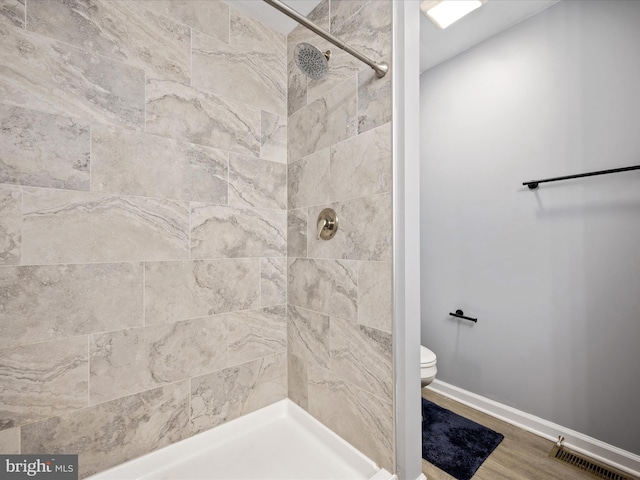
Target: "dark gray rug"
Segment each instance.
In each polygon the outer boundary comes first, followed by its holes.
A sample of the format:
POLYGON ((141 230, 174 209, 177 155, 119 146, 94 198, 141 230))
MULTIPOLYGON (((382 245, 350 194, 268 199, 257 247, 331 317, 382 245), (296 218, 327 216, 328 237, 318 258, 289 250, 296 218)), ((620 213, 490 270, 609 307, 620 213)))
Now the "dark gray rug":
POLYGON ((422 403, 422 458, 459 480, 470 480, 477 470, 503 439, 503 435, 437 405, 423 398, 422 403))

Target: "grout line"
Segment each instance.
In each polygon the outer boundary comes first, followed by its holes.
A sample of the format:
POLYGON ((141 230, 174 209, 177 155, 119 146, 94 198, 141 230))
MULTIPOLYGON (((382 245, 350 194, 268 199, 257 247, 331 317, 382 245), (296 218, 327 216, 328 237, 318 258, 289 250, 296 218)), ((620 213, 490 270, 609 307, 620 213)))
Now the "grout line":
POLYGON ((160 328, 168 326, 175 326, 175 324, 189 322, 196 322, 201 321, 215 317, 220 317, 232 314, 248 314, 254 312, 261 312, 266 308, 282 306, 287 306, 283 303, 264 307, 260 306, 238 310, 234 310, 207 315, 203 315, 192 317, 183 318, 173 321, 165 321, 157 323, 146 324, 129 326, 125 326, 111 330, 93 331, 83 334, 44 340, 35 342, 8 346, 0 348, 0 352, 11 349, 62 341, 65 341, 80 338, 85 336, 106 335, 124 331, 135 330, 152 327, 156 328, 160 328))
MULTIPOLYGON (((76 339, 87 336, 93 334, 93 332, 87 333, 61 337, 57 338, 49 339, 28 343, 12 345, 0 348, 0 352, 11 349, 26 347, 37 345, 43 345, 49 343, 58 342, 76 339)), ((101 332, 95 332, 98 333, 103 333, 101 332)))
MULTIPOLYGON (((137 264, 158 263, 156 264, 183 263, 220 262, 246 260, 258 260, 262 258, 268 258, 289 260, 298 259, 313 261, 361 262, 382 263, 391 263, 392 259, 381 259, 377 260, 371 259, 320 257, 315 257, 292 255, 270 255, 268 256, 238 257, 213 257, 177 259, 173 258, 169 259, 151 260, 123 260, 105 261, 83 262, 69 262, 47 263, 28 264, 12 265, 0 265, 0 270, 21 267, 57 267, 101 265, 137 264)), ((295 209, 298 210, 307 210, 305 209, 295 209)))
MULTIPOLYGON (((46 418, 52 418, 61 417, 67 415, 73 415, 73 413, 83 410, 96 407, 102 405, 120 400, 124 398, 128 398, 143 394, 147 392, 162 388, 162 389, 173 386, 186 381, 190 379, 190 377, 186 377, 170 382, 164 383, 148 388, 130 393, 128 393, 96 403, 67 412, 62 413, 58 415, 53 415, 46 418)), ((216 370, 207 373, 212 373, 220 370, 216 370)), ((34 423, 39 423, 37 422, 31 422, 34 423)))
POLYGON ((360 200, 368 199, 374 197, 379 197, 391 195, 391 191, 386 192, 380 192, 362 196, 358 197, 347 198, 343 199, 325 202, 317 204, 307 205, 293 208, 290 210, 302 210, 316 208, 324 207, 330 205, 345 203, 350 202, 354 202, 360 200))

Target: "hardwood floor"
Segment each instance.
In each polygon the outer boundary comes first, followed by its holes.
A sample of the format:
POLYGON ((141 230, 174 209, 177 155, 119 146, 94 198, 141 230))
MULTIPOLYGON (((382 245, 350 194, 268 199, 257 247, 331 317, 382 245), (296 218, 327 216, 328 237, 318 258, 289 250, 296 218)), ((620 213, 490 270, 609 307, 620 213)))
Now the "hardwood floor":
MULTIPOLYGON (((594 480, 591 476, 574 469, 548 457, 549 453, 553 446, 553 442, 468 407, 436 393, 427 388, 422 390, 423 397, 445 408, 503 434, 505 438, 473 476, 473 480, 594 480)), ((422 470, 428 480, 454 480, 456 479, 431 464, 423 460, 422 465, 422 470)))

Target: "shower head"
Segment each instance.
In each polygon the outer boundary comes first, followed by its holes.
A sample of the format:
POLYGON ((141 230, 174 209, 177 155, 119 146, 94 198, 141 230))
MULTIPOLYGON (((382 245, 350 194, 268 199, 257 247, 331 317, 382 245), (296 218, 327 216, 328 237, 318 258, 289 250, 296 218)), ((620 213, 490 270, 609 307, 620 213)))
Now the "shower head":
POLYGON ((307 43, 301 43, 295 46, 294 56, 296 64, 300 69, 304 73, 313 80, 318 80, 324 77, 328 71, 328 61, 330 57, 330 51, 322 52, 314 46, 307 43))

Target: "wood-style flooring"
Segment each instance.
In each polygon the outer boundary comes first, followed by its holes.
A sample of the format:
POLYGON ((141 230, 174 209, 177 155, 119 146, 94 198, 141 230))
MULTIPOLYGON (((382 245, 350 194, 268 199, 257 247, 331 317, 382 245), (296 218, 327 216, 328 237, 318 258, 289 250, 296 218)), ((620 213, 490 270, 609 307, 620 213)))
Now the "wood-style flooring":
MULTIPOLYGON (((423 397, 445 408, 503 434, 505 438, 473 476, 473 480, 594 480, 591 476, 548 457, 554 443, 543 438, 466 406, 425 388, 422 392, 423 397)), ((456 480, 454 478, 423 459, 422 464, 422 470, 428 480, 456 480)))

